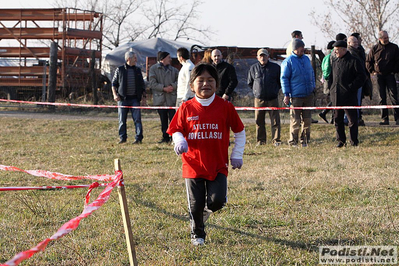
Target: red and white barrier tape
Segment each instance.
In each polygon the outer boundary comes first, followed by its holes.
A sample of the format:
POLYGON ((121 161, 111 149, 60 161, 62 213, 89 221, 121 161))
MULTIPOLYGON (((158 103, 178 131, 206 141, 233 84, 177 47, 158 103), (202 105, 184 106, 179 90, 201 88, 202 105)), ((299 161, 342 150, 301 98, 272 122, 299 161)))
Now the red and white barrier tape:
POLYGON ((62 180, 80 180, 84 179, 95 180, 104 182, 107 181, 111 181, 113 180, 115 176, 113 175, 98 175, 78 176, 66 175, 59 173, 46 171, 44 170, 23 170, 13 166, 10 166, 0 165, 0 170, 9 171, 13 171, 24 172, 33 175, 33 176, 44 177, 51 179, 62 180))
MULTIPOLYGON (((70 185, 68 186, 48 186, 30 187, 0 187, 0 192, 3 191, 14 191, 33 190, 44 190, 63 189, 68 189, 83 188, 87 188, 91 186, 92 185, 70 185)), ((103 183, 98 185, 102 187, 107 185, 108 184, 103 183)))
MULTIPOLYGON (((45 239, 36 246, 28 250, 21 252, 16 255, 10 260, 3 264, 0 264, 0 266, 12 266, 17 265, 21 262, 29 258, 35 254, 40 251, 44 251, 50 241, 56 240, 64 236, 77 228, 79 224, 82 219, 87 217, 100 208, 103 204, 107 202, 114 187, 121 183, 123 176, 121 171, 116 171, 115 174, 114 179, 111 183, 107 184, 106 188, 102 191, 95 201, 88 205, 88 198, 86 195, 86 203, 82 213, 77 217, 70 220, 58 229, 58 231, 49 238, 45 239)), ((89 190, 88 195, 94 187, 98 186, 98 183, 93 183, 89 190)))
MULTIPOLYGON (((399 105, 378 105, 376 106, 340 106, 318 107, 235 107, 236 110, 252 111, 257 110, 289 110, 293 109, 298 110, 323 110, 328 109, 332 110, 337 109, 390 109, 399 108, 399 105)), ((45 105, 60 106, 95 108, 118 108, 141 109, 148 109, 152 110, 163 109, 178 109, 178 107, 156 106, 128 106, 106 105, 100 105, 80 104, 62 103, 40 102, 20 101, 16 100, 12 100, 0 99, 0 102, 23 103, 26 104, 45 105)))

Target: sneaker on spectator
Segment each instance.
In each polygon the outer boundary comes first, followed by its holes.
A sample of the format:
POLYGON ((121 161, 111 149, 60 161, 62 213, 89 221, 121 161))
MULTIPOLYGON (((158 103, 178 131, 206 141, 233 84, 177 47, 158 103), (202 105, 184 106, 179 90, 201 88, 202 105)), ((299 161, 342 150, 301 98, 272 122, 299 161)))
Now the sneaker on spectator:
POLYGON ((359 119, 358 125, 361 126, 365 126, 365 123, 363 119, 359 119))
POLYGON ((205 240, 202 238, 193 238, 192 240, 191 238, 191 243, 195 246, 201 246, 205 244, 205 240))

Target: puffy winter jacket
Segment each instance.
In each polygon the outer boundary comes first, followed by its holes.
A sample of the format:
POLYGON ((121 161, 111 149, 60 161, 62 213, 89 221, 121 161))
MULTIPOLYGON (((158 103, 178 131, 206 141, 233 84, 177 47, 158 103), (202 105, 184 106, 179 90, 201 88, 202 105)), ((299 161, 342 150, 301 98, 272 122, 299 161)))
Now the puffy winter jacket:
POLYGON ((292 55, 287 58, 282 62, 281 69, 281 80, 282 90, 285 96, 289 96, 294 98, 299 97, 307 97, 314 91, 315 87, 315 78, 313 69, 310 61, 308 57, 304 55, 300 57, 293 53, 292 55))

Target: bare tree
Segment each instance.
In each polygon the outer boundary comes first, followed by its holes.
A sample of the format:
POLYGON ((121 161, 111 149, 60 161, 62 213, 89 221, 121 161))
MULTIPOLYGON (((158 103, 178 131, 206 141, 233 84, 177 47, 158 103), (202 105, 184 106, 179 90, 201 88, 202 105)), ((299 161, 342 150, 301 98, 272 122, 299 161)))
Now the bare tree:
POLYGON ((103 46, 111 50, 118 46, 122 43, 128 41, 133 41, 141 39, 147 39, 159 37, 173 39, 193 39, 203 43, 208 40, 213 33, 209 27, 205 28, 196 25, 198 14, 198 8, 203 2, 193 0, 188 4, 178 5, 175 0, 152 0, 148 1, 140 0, 115 0, 111 1, 105 0, 54 0, 56 6, 61 7, 69 7, 102 12, 105 17, 103 28, 103 46))
POLYGON ((349 34, 355 32, 359 32, 362 37, 364 47, 370 47, 378 40, 378 31, 385 30, 389 33, 392 42, 399 37, 399 4, 398 0, 326 0, 324 2, 329 11, 325 14, 319 14, 313 9, 310 14, 314 23, 319 27, 326 37, 333 39, 338 32, 346 32, 349 34))
POLYGON ((162 37, 176 40, 179 39, 192 39, 204 42, 201 39, 209 40, 211 35, 213 34, 212 30, 208 27, 206 28, 196 25, 196 21, 198 17, 198 7, 203 3, 200 1, 192 1, 191 4, 183 5, 175 5, 175 2, 168 0, 155 0, 151 4, 146 7, 144 13, 147 20, 150 24, 149 29, 146 33, 146 38, 162 37))
POLYGON ((202 42, 201 38, 210 39, 210 35, 214 34, 210 27, 203 28, 196 26, 195 21, 198 17, 197 7, 203 3, 199 1, 193 1, 189 9, 186 13, 181 14, 181 16, 178 21, 177 26, 177 30, 175 35, 174 40, 185 38, 186 39, 193 39, 202 42))
POLYGON ((140 2, 136 0, 122 0, 114 1, 116 0, 108 2, 106 0, 103 7, 103 12, 106 16, 106 20, 104 24, 103 33, 104 38, 106 41, 103 45, 109 49, 112 49, 119 46, 121 42, 128 41, 132 40, 132 36, 139 36, 140 29, 131 25, 129 21, 134 13, 136 13, 140 6, 140 2))

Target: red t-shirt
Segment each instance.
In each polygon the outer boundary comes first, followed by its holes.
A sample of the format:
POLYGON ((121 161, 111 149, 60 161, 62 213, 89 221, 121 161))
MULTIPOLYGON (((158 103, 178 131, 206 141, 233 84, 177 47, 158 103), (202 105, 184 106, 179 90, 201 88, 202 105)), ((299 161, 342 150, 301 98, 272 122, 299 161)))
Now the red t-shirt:
POLYGON ((170 124, 167 133, 171 135, 176 132, 181 132, 188 143, 188 152, 182 154, 183 170, 183 178, 203 178, 211 181, 215 179, 217 174, 221 173, 227 176, 228 172, 228 149, 229 145, 230 129, 235 133, 241 132, 244 128, 243 124, 233 105, 229 102, 224 100, 217 95, 213 102, 208 106, 202 106, 195 98, 184 103, 180 106, 170 124))

